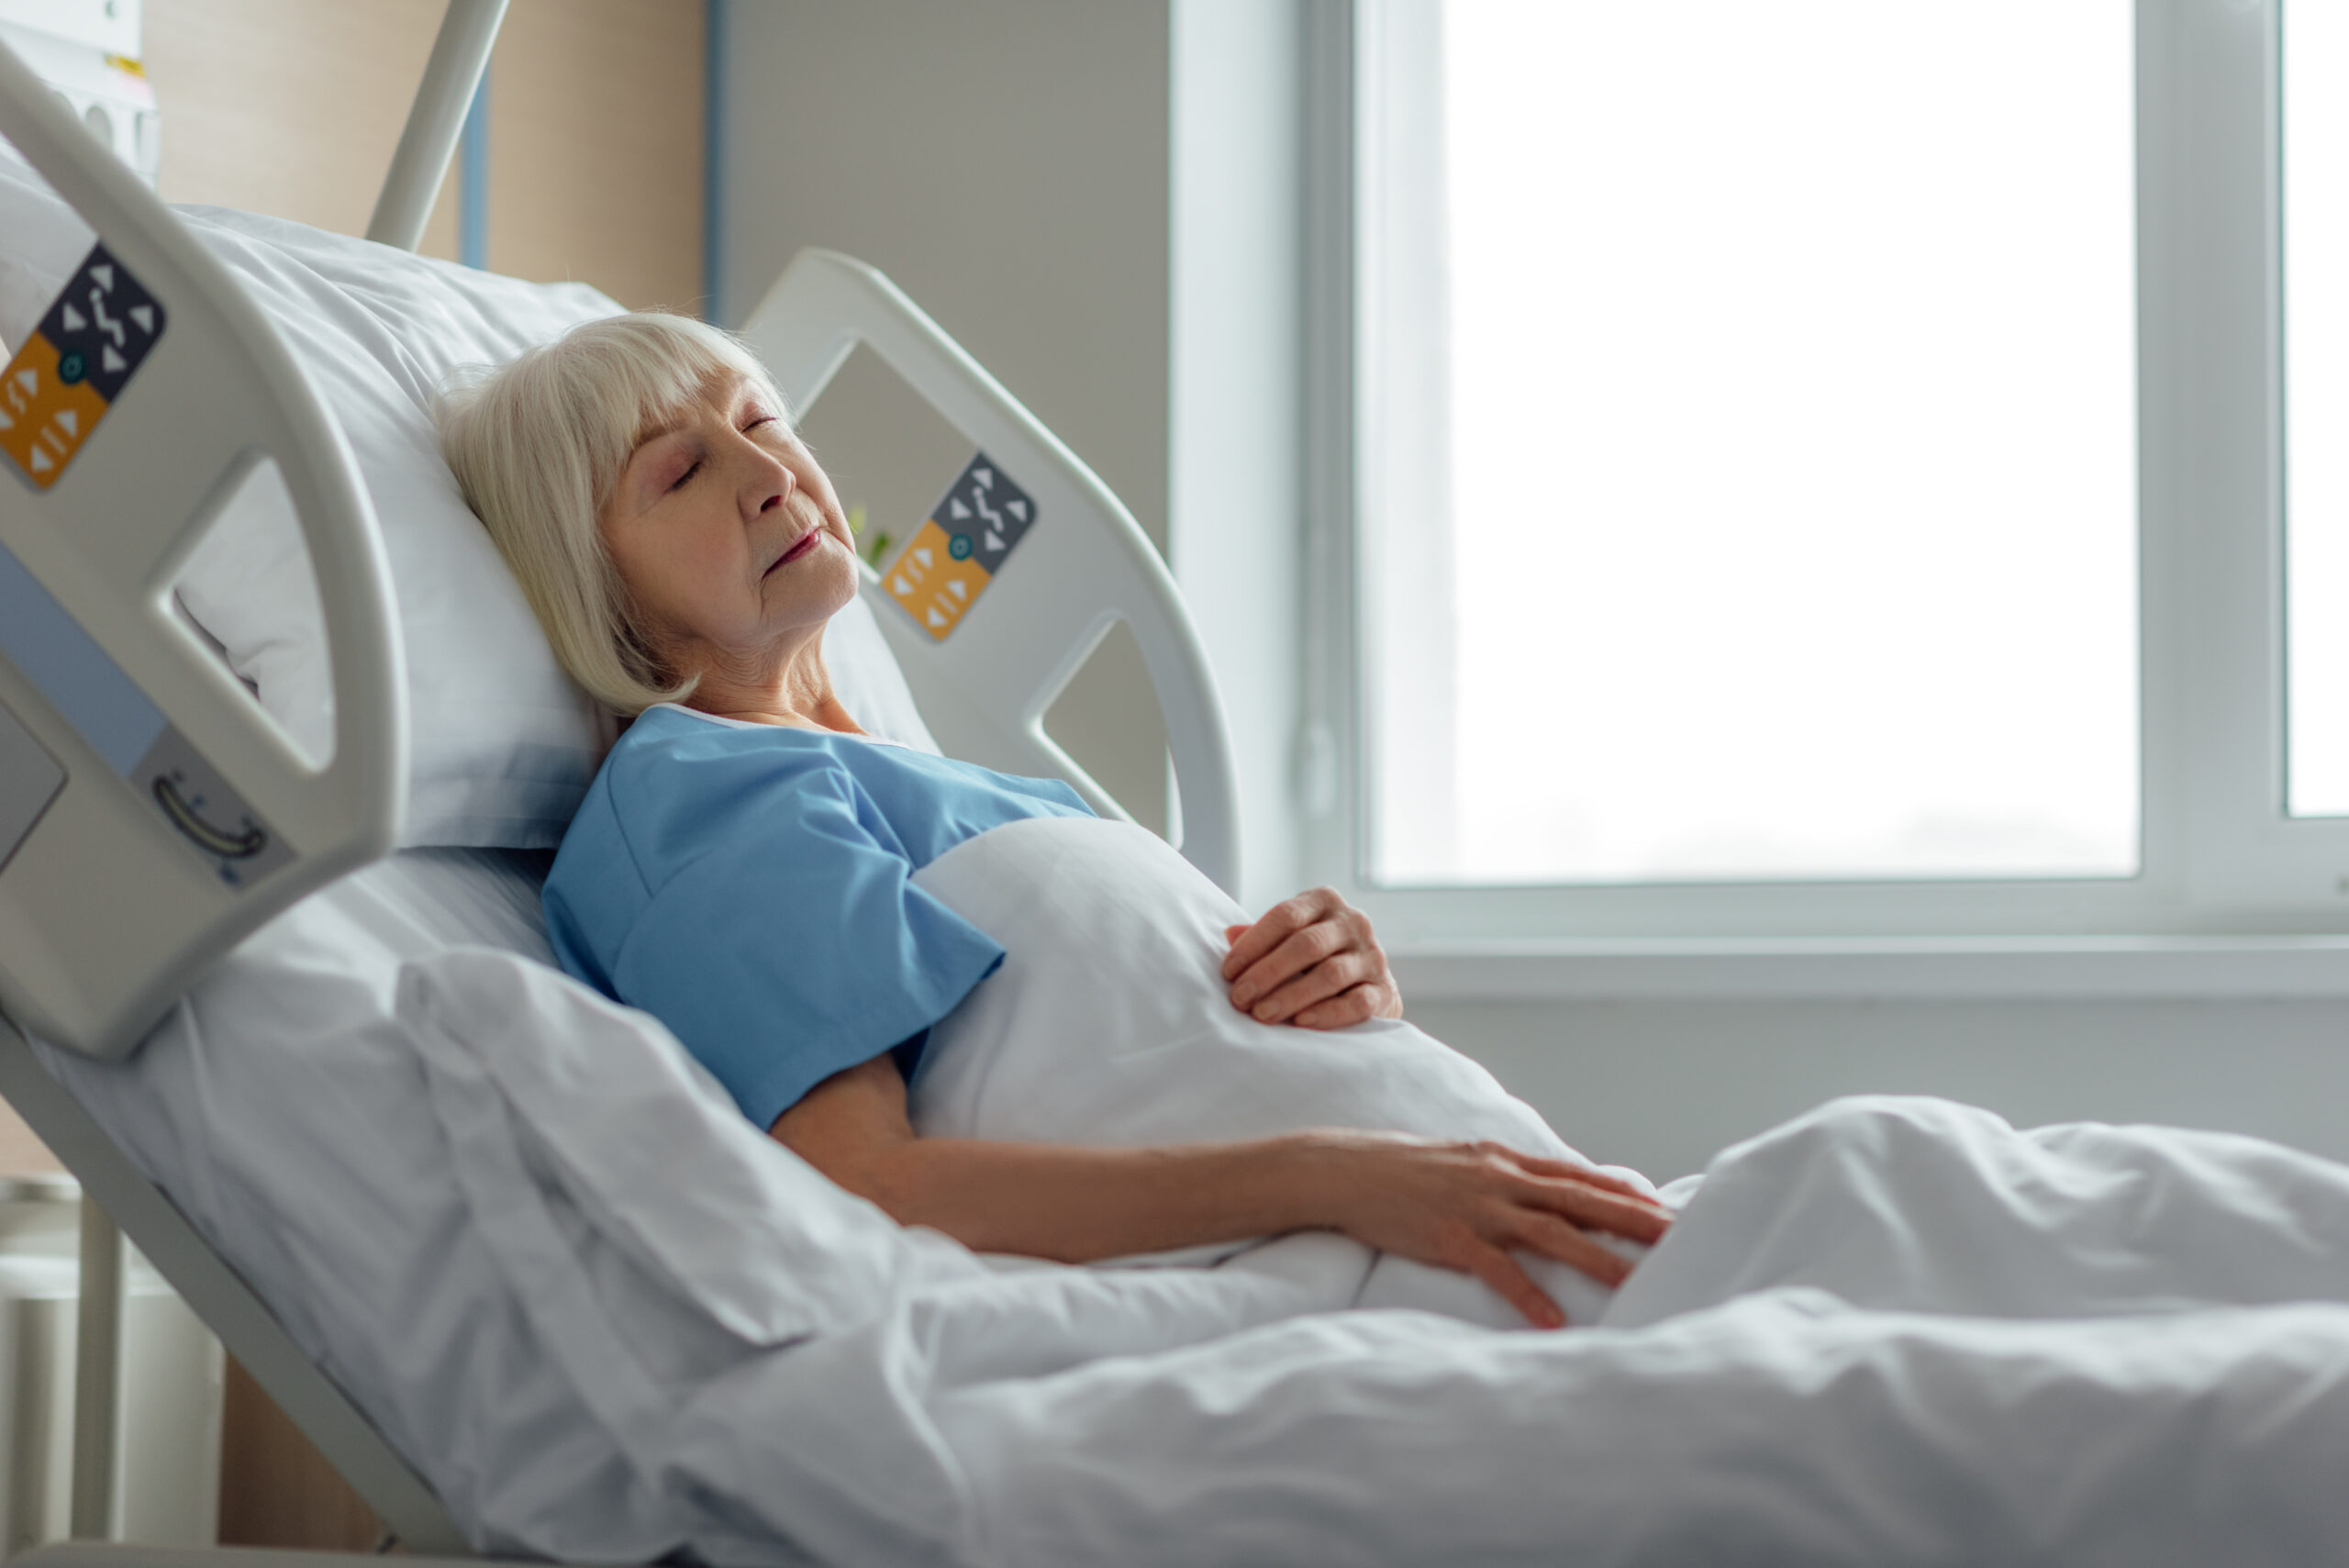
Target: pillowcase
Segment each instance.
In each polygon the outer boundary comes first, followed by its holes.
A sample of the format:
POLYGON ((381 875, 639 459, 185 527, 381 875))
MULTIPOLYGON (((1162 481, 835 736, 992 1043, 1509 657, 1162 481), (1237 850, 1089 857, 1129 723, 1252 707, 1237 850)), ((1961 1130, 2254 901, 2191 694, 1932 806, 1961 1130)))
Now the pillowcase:
MULTIPOLYGON (((457 365, 501 361, 576 323, 618 312, 616 302, 582 284, 532 284, 288 222, 216 207, 184 206, 177 214, 268 311, 345 430, 382 527, 404 634, 411 728, 409 796, 403 844, 540 848, 558 843, 613 734, 614 724, 562 671, 502 559, 463 501, 440 451, 427 410, 437 385, 457 365)), ((333 729, 332 687, 318 597, 289 500, 273 468, 263 466, 227 504, 179 584, 179 599, 295 743, 315 758, 329 752, 333 729)), ((11 151, 0 153, 0 339, 21 340, 93 241, 91 228, 11 151)), ((873 732, 936 752, 869 609, 859 600, 838 617, 825 649, 844 704, 873 732)))

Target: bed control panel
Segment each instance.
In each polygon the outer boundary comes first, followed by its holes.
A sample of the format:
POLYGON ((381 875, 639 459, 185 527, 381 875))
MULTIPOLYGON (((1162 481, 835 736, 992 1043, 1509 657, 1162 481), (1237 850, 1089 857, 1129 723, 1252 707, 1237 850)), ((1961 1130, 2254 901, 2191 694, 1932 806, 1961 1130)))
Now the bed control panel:
POLYGON ((974 455, 893 564, 883 574, 883 583, 893 599, 934 639, 942 641, 969 611, 1037 519, 1033 499, 982 450, 974 455))
POLYGON ((0 377, 0 448, 37 489, 46 491, 61 478, 160 338, 166 323, 162 306, 100 244, 94 248, 0 377))
MULTIPOLYGON (((0 546, 0 656, 6 659, 124 783, 150 804, 182 843, 206 861, 221 882, 239 889, 293 858, 293 851, 167 719, 166 716, 5 546, 0 546)), ((0 732, 0 870, 64 782, 64 770, 27 733, 18 746, 0 732), (23 818, 13 837, 9 830, 16 815, 23 818)))

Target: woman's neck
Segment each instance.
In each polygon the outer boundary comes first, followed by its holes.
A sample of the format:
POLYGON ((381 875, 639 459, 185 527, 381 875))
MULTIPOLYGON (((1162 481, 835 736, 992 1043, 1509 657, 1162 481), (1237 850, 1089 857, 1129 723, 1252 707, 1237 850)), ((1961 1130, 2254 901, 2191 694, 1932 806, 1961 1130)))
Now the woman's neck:
POLYGON ((825 730, 862 735, 865 733, 833 695, 828 692, 822 699, 806 709, 774 706, 720 706, 706 701, 698 689, 685 699, 684 706, 716 717, 777 726, 825 730))
POLYGON ((729 669, 722 660, 706 663, 695 672, 699 677, 693 692, 684 699, 684 706, 717 717, 748 722, 861 734, 864 733, 838 700, 820 656, 820 639, 810 639, 803 648, 771 669, 729 669))

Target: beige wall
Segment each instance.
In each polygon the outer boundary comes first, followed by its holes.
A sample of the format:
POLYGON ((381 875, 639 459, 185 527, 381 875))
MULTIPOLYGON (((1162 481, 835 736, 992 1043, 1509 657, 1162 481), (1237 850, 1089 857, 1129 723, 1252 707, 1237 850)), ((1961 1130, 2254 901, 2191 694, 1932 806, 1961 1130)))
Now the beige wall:
MULTIPOLYGON (((167 200, 228 206, 290 218, 346 234, 363 232, 444 8, 437 0, 147 0, 144 61, 163 113, 160 191, 167 200)), ((421 250, 443 257, 455 256, 457 229, 452 192, 444 189, 421 250)))
POLYGON ((575 279, 595 284, 632 307, 698 308, 703 290, 704 6, 701 0, 513 0, 495 59, 491 92, 489 267, 539 280, 575 279))
MULTIPOLYGON (((696 306, 702 279, 703 7, 699 0, 514 0, 492 66, 487 261, 494 269, 541 280, 585 280, 631 306, 696 306)), ((161 189, 167 200, 229 205, 353 234, 363 231, 444 9, 440 0, 147 0, 145 62, 164 114, 161 189)), ((457 254, 456 172, 453 168, 420 249, 444 258, 457 254)))

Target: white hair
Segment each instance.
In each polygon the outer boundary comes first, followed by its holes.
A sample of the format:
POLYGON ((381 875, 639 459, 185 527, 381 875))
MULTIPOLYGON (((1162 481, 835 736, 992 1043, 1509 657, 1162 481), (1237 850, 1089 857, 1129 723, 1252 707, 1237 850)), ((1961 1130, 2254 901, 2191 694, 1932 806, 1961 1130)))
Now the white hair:
POLYGON ((688 695, 696 683, 664 668, 646 636, 629 595, 602 542, 598 524, 628 461, 641 439, 730 373, 744 378, 781 417, 783 403, 766 370, 737 338, 692 317, 640 311, 584 323, 500 366, 470 366, 452 373, 434 401, 433 415, 445 455, 465 500, 487 529, 521 586, 563 668, 593 696, 624 717, 688 695))

